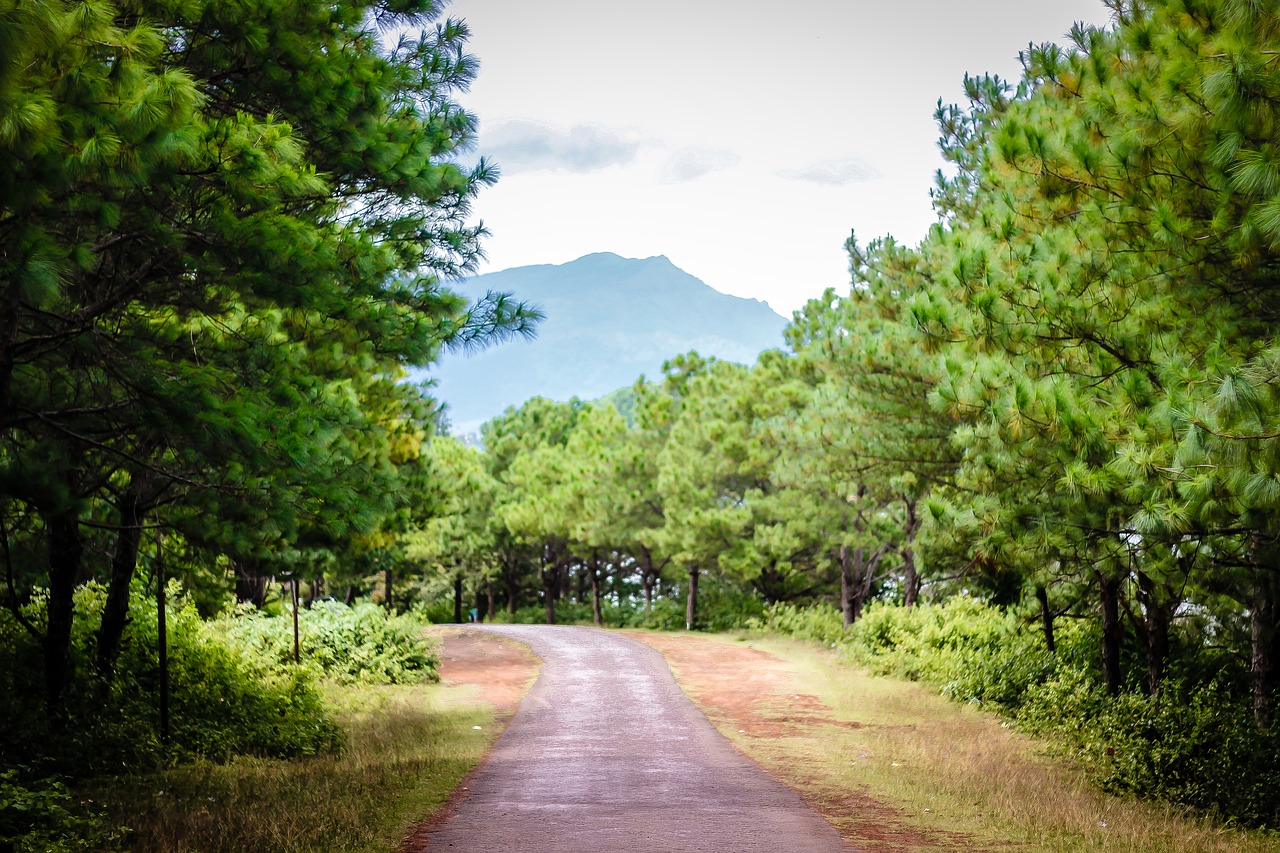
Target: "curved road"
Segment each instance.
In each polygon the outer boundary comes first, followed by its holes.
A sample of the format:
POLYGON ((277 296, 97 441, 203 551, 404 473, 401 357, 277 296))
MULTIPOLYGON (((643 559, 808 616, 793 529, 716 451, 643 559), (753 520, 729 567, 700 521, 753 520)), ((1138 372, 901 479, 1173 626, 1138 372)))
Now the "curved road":
POLYGON ((459 850, 523 853, 673 853, 833 853, 850 850, 837 833, 796 795, 737 752, 679 690, 663 658, 646 645, 592 628, 512 625, 484 627, 528 644, 544 663, 539 677, 485 763, 468 780, 469 790, 450 820, 426 833, 425 851, 459 850))

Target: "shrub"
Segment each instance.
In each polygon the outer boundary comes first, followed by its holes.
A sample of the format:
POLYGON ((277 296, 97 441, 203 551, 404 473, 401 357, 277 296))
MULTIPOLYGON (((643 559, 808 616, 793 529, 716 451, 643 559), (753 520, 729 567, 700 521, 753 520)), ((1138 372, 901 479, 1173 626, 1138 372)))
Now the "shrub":
MULTIPOLYGON (((365 601, 349 606, 337 601, 318 601, 309 609, 299 611, 299 632, 302 661, 317 668, 325 678, 341 683, 408 684, 438 680, 438 659, 422 630, 426 620, 415 614, 389 614, 384 607, 365 601)), ((271 615, 248 606, 240 606, 219 616, 214 625, 250 654, 263 658, 281 674, 293 671, 293 614, 271 615)))
POLYGON ((125 830, 112 826, 104 812, 74 802, 66 786, 56 779, 35 779, 24 781, 18 768, 0 771, 0 849, 20 853, 74 853, 91 850, 116 850, 125 830))
POLYGON ((766 608, 761 616, 749 619, 746 625, 748 629, 769 632, 829 644, 840 644, 846 640, 842 614, 836 609, 822 605, 806 607, 784 602, 774 604, 766 608))
MULTIPOLYGON (((309 671, 281 672, 230 641, 218 627, 204 622, 174 582, 170 591, 175 605, 167 612, 172 738, 163 745, 158 731, 159 677, 155 601, 149 596, 135 595, 112 682, 105 684, 93 673, 92 662, 105 593, 100 586, 88 585, 75 593, 76 618, 72 650, 73 680, 66 690, 63 712, 56 720, 44 708, 39 644, 8 614, 0 614, 0 672, 5 672, 8 690, 0 690, 0 711, 7 723, 0 730, 0 753, 6 767, 28 764, 40 775, 57 774, 78 777, 102 773, 134 772, 199 756, 222 760, 237 754, 284 756, 312 754, 339 746, 342 734, 323 707, 309 671)), ((37 599, 26 608, 29 620, 43 624, 43 600, 37 599)))

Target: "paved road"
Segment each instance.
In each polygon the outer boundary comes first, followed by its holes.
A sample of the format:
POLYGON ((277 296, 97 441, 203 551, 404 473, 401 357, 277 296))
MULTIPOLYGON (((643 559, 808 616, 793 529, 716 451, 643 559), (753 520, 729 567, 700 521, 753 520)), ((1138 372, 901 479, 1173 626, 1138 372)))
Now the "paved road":
POLYGON ((736 751, 680 691, 662 657, 648 647, 621 636, 589 628, 515 625, 485 627, 528 644, 545 661, 540 675, 487 761, 473 776, 453 818, 427 834, 425 850, 435 853, 451 850, 487 853, 757 853, 849 853, 840 836, 798 797, 736 751))

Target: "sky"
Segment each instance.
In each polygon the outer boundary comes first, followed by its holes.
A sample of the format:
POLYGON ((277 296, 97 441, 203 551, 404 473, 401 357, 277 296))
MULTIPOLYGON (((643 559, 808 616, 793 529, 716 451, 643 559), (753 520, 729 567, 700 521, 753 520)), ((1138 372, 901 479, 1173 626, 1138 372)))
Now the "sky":
POLYGON ((640 258, 661 255, 721 292, 766 301, 784 317, 831 286, 842 292, 850 285, 844 242, 853 230, 862 243, 885 234, 915 245, 935 220, 928 193, 941 166, 933 114, 938 101, 960 102, 964 73, 1019 77, 1018 53, 1031 42, 1062 41, 1075 21, 1106 25, 1110 14, 1099 0, 792 0, 786 3, 718 0, 453 0, 446 15, 466 20, 472 33, 469 49, 481 61, 477 80, 458 100, 480 118, 479 152, 501 169, 498 183, 481 191, 473 209, 489 230, 481 273, 532 264, 559 264, 596 251, 640 258))

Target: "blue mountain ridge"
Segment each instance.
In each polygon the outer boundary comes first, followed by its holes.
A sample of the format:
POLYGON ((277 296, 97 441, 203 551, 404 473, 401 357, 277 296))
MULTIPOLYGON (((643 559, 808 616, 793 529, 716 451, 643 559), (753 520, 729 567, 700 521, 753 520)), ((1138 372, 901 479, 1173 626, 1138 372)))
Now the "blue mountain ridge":
POLYGON ((556 400, 595 399, 633 383, 641 374, 657 379, 664 361, 690 350, 729 361, 751 364, 762 350, 783 346, 782 332, 788 322, 763 302, 722 294, 675 266, 664 256, 630 260, 611 253, 595 253, 564 264, 519 267, 470 278, 458 290, 472 298, 486 291, 506 292, 541 309, 546 316, 535 340, 513 340, 473 354, 447 352, 436 365, 413 376, 414 380, 432 379, 435 383, 434 395, 445 403, 453 434, 476 432, 481 423, 536 395, 556 400))

